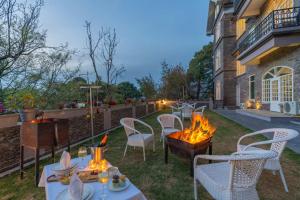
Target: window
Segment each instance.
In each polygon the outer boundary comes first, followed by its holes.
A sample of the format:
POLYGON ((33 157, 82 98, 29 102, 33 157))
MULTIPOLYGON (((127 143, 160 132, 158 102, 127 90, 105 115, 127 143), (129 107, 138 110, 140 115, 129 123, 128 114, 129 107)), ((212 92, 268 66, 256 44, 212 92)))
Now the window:
POLYGON ((249 99, 250 99, 254 100, 255 98, 255 75, 253 75, 249 77, 249 99))
POLYGON ((215 31, 215 41, 216 43, 219 39, 221 34, 221 23, 219 19, 217 23, 216 22, 215 31))
POLYGON ((281 102, 290 101, 292 101, 293 97, 292 75, 293 74, 290 74, 282 76, 280 78, 280 89, 281 93, 280 98, 281 102))
POLYGON ((262 101, 265 102, 270 102, 270 80, 263 80, 262 85, 262 101))
POLYGON ((246 28, 246 20, 244 19, 239 19, 238 21, 237 19, 236 26, 236 37, 237 39, 245 32, 246 28))
POLYGON ((246 71, 246 66, 241 64, 240 61, 237 61, 236 64, 237 67, 236 72, 237 77, 238 76, 244 74, 246 71))
POLYGON ((221 66, 221 51, 219 46, 218 46, 215 53, 215 71, 217 71, 221 66))
POLYGON ((216 82, 216 86, 215 93, 216 91, 215 98, 217 100, 221 100, 221 82, 219 80, 216 82))
POLYGON ((278 101, 282 102, 289 101, 293 101, 293 76, 292 69, 291 69, 287 67, 273 67, 268 71, 264 74, 262 82, 262 98, 263 102, 278 101))

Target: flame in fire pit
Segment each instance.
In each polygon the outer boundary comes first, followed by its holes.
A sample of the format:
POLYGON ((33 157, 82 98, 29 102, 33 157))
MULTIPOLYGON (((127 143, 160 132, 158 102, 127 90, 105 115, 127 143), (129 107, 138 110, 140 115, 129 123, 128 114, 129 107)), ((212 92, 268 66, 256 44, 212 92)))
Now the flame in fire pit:
POLYGON ((189 128, 184 129, 184 131, 180 132, 180 135, 178 139, 193 144, 198 143, 207 139, 211 138, 215 132, 216 128, 210 124, 207 118, 200 116, 202 115, 194 114, 193 112, 191 127, 189 128))

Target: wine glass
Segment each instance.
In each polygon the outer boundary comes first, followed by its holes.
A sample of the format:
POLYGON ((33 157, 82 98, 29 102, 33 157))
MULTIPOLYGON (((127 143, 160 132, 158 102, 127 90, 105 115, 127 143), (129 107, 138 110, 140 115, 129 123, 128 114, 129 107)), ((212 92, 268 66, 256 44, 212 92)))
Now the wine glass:
POLYGON ((81 167, 79 168, 84 169, 85 165, 83 162, 87 155, 87 148, 84 146, 83 146, 79 148, 78 152, 78 156, 81 160, 80 163, 81 167))
POLYGON ((109 180, 109 175, 107 171, 101 171, 103 172, 99 173, 98 178, 100 179, 98 179, 101 184, 102 182, 102 194, 101 196, 102 200, 104 200, 106 198, 105 189, 107 184, 109 180))

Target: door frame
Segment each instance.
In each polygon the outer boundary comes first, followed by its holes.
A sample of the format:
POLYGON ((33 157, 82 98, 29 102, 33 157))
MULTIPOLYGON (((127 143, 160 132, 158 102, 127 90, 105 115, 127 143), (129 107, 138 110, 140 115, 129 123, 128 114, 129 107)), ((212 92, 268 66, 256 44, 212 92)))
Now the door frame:
POLYGON ((279 112, 281 112, 280 104, 281 102, 281 82, 280 77, 274 77, 276 78, 271 78, 270 81, 270 96, 271 94, 270 101, 270 111, 279 112), (274 95, 273 88, 273 82, 275 82, 276 80, 278 84, 277 87, 278 87, 277 92, 277 101, 272 99, 274 98, 273 93, 274 95))

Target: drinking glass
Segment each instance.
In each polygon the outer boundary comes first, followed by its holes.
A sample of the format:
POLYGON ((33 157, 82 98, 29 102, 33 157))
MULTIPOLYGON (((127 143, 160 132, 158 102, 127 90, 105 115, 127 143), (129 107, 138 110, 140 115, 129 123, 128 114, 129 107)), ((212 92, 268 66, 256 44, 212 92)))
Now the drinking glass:
POLYGON ((102 182, 102 190, 101 199, 104 200, 106 198, 105 189, 107 184, 109 180, 109 175, 107 171, 102 171, 98 176, 99 179, 98 179, 101 184, 102 182))
POLYGON ((85 168, 85 164, 84 161, 87 155, 87 148, 83 146, 79 148, 78 152, 78 156, 80 159, 80 168, 83 169, 85 168))

